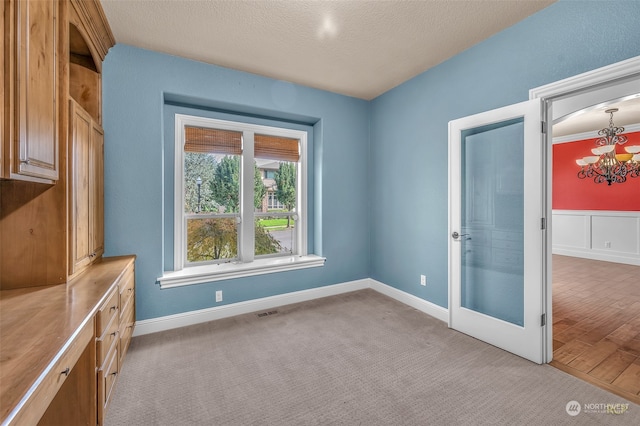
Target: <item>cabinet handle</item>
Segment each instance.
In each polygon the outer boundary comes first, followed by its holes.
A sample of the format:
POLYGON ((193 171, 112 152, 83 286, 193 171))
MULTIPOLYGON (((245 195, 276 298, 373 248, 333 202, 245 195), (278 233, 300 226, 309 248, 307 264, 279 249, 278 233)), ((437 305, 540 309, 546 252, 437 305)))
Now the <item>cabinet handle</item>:
POLYGON ((116 372, 111 373, 112 376, 116 376, 118 374, 117 370, 116 372))
POLYGON ((27 164, 27 166, 30 162, 28 159, 26 160, 20 160, 21 165, 22 164, 27 164))
POLYGON ((60 373, 61 374, 65 374, 63 375, 68 376, 70 371, 70 369, 68 366, 65 370, 60 373))
POLYGON ((115 311, 117 308, 115 305, 111 307, 110 308, 110 312, 113 311, 115 311))
POLYGON ((111 336, 116 336, 117 334, 117 332, 113 332, 112 334, 111 332, 111 336))

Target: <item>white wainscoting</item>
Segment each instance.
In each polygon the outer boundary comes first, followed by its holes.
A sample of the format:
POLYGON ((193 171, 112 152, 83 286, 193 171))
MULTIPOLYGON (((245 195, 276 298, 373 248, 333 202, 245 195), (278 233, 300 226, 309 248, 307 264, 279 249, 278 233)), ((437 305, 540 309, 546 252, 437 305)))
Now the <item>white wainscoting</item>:
POLYGON ((640 212, 597 211, 553 210, 552 235, 552 247, 553 253, 563 255, 628 264, 640 266, 640 212))
POLYGON ((448 309, 444 308, 420 298, 372 279, 365 279, 332 285, 241 302, 156 318, 145 320, 136 321, 134 336, 138 336, 234 316, 264 310, 272 309, 276 307, 359 290, 370 288, 383 294, 415 308, 444 322, 448 322, 448 309))

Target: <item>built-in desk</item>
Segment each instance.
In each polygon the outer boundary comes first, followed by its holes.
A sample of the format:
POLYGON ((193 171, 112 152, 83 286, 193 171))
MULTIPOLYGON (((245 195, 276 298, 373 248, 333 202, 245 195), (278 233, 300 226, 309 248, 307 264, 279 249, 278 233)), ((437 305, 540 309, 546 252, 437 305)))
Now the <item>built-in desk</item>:
MULTIPOLYGON (((114 314, 114 321, 122 321, 114 331, 108 347, 103 349, 104 353, 113 353, 119 367, 128 343, 121 342, 120 337, 124 333, 130 338, 135 316, 134 305, 134 256, 105 258, 68 283, 50 286, 0 291, 0 417, 2 425, 17 424, 83 424, 92 425, 101 424, 108 396, 100 392, 100 384, 105 385, 103 368, 96 353, 97 342, 105 344, 96 333, 96 316, 114 314), (126 306, 127 316, 120 315, 120 300, 126 306)), ((107 382, 112 388, 116 375, 109 371, 114 377, 107 382)))

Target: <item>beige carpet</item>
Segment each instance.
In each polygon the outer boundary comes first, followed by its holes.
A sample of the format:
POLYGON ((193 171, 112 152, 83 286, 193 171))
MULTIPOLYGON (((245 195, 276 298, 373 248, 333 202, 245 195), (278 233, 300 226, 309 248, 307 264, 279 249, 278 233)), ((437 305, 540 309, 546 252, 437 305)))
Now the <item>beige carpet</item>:
POLYGON ((515 424, 550 425, 573 424, 640 425, 640 407, 631 403, 624 414, 607 414, 604 404, 627 404, 625 400, 546 365, 537 365, 450 329, 443 323, 372 290, 363 291, 277 308, 277 313, 265 315, 250 314, 134 338, 122 369, 107 416, 106 426, 128 425, 440 425, 515 424), (566 406, 573 399, 581 404, 582 412, 575 417, 567 415, 566 406))

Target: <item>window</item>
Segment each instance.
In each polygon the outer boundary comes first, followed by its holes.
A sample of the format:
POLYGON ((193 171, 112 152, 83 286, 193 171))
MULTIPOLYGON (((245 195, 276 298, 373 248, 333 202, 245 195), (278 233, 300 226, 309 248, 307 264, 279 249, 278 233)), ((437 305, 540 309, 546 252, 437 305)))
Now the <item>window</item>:
POLYGON ((162 286, 182 285, 305 267, 322 266, 324 259, 307 253, 307 215, 306 172, 307 133, 303 131, 176 114, 174 253, 174 271, 166 272, 159 280, 162 286))
POLYGON ((272 210, 279 210, 284 209, 284 205, 279 201, 275 193, 276 192, 270 191, 268 194, 268 200, 267 209, 271 211, 272 210))

